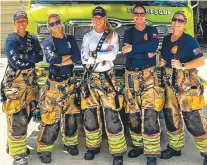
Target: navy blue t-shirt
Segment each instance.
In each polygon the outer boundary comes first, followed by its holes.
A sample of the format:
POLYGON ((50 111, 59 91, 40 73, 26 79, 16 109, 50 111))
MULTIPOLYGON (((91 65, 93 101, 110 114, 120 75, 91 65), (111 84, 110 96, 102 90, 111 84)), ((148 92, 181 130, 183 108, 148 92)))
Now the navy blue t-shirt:
POLYGON ((132 27, 132 34, 131 33, 131 28, 126 30, 124 34, 124 38, 123 43, 127 43, 132 45, 132 51, 126 54, 127 59, 126 63, 126 67, 128 67, 130 66, 134 68, 139 68, 147 66, 155 66, 156 64, 156 56, 155 56, 151 58, 148 57, 148 53, 156 52, 157 48, 159 44, 159 37, 157 29, 154 27, 149 27, 146 26, 144 30, 140 31, 138 30, 134 27, 132 27), (149 31, 149 39, 147 33, 149 31), (149 28, 149 30, 147 30, 147 28, 149 28))
POLYGON ((162 57, 167 63, 166 62, 166 67, 172 67, 171 64, 171 60, 174 59, 174 54, 175 54, 178 47, 181 43, 182 42, 184 43, 182 48, 180 51, 180 61, 181 63, 185 63, 193 60, 203 56, 203 53, 202 53, 199 45, 196 39, 195 39, 191 36, 189 34, 183 33, 183 35, 177 40, 171 43, 170 36, 164 36, 166 37, 162 40, 167 43, 163 43, 162 52, 162 57), (168 41, 165 40, 169 39, 168 40, 168 41))
POLYGON ((74 64, 75 63, 78 62, 81 58, 79 49, 76 41, 74 37, 72 36, 70 36, 70 40, 69 40, 65 37, 61 38, 51 37, 49 37, 43 40, 43 51, 47 61, 50 65, 49 68, 49 72, 53 74, 54 75, 62 75, 70 73, 73 68, 73 64, 71 65, 62 66, 56 66, 53 64, 61 64, 62 62, 62 57, 66 55, 70 55, 70 58, 74 64), (58 74, 57 71, 57 67, 61 70, 60 71, 58 74), (54 46, 55 44, 55 48, 54 46))
POLYGON ((6 40, 5 45, 5 52, 8 59, 9 64, 14 68, 17 69, 27 69, 35 67, 35 63, 37 63, 43 60, 43 53, 38 40, 36 36, 32 35, 31 42, 31 50, 30 50, 24 54, 23 55, 21 51, 23 48, 23 50, 27 50, 27 38, 28 32, 25 33, 27 34, 23 37, 20 36, 15 33, 9 34, 6 40), (21 44, 22 49, 20 50, 18 49, 20 46, 21 44), (22 56, 20 55, 22 54, 22 56))

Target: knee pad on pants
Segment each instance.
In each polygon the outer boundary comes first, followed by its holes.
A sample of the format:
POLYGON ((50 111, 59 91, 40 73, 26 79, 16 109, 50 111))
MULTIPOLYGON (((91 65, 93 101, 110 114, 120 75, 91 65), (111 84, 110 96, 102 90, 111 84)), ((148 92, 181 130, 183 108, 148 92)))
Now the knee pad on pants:
POLYGON ((153 109, 145 109, 144 112, 144 134, 149 135, 155 134, 159 133, 160 130, 158 120, 158 112, 153 109))
POLYGON ((12 136, 24 136, 27 132, 28 121, 28 117, 27 112, 25 108, 22 109, 18 112, 12 115, 12 126, 11 124, 12 130, 12 136))
POLYGON ((174 123, 173 118, 172 109, 168 108, 164 108, 163 110, 165 119, 165 121, 167 129, 171 132, 173 132, 177 130, 174 123))
POLYGON ((66 114, 65 117, 65 135, 68 136, 73 136, 75 133, 77 129, 77 127, 76 116, 72 114, 73 115, 69 114, 66 114))
POLYGON ((117 134, 121 132, 123 128, 122 127, 121 119, 119 118, 119 114, 118 112, 111 109, 105 109, 104 111, 106 112, 104 113, 105 115, 106 128, 109 133, 113 134, 117 134))
POLYGON ((99 129, 98 119, 97 112, 97 108, 86 108, 88 109, 84 110, 84 124, 85 128, 89 131, 94 131, 99 129))
POLYGON ((190 133, 194 136, 201 136, 205 134, 206 133, 203 127, 203 126, 199 112, 200 111, 191 111, 189 112, 183 112, 183 117, 187 128, 190 133))
POLYGON ((51 125, 46 125, 43 132, 41 140, 40 140, 43 144, 48 145, 52 145, 55 141, 57 139, 60 127, 60 121, 58 121, 51 125))
POLYGON ((128 114, 128 116, 130 124, 130 130, 136 133, 140 134, 141 132, 141 121, 142 123, 141 118, 140 112, 135 112, 137 113, 132 113, 128 114))

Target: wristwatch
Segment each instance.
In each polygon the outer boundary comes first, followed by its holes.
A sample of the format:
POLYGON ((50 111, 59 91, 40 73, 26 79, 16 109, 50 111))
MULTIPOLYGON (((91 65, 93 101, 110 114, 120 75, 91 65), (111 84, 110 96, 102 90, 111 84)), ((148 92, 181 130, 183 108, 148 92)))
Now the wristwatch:
POLYGON ((185 69, 185 63, 181 63, 182 70, 184 71, 185 69))

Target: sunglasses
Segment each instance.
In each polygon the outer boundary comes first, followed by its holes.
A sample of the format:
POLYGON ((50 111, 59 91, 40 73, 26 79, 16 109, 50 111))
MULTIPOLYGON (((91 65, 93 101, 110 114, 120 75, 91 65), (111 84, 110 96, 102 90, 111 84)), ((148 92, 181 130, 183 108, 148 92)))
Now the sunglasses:
POLYGON ((60 24, 60 20, 57 21, 52 23, 49 23, 50 28, 51 27, 55 27, 53 26, 58 25, 60 24))
POLYGON ((143 17, 147 14, 145 13, 143 13, 133 12, 133 15, 143 17))
POLYGON ((174 22, 185 23, 185 20, 182 19, 172 18, 173 23, 174 22))

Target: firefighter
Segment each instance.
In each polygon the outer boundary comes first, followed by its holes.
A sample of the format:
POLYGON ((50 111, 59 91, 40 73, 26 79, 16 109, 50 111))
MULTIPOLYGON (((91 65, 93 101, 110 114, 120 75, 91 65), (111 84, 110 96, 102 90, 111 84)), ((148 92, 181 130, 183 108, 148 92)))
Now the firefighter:
POLYGON ((85 80, 82 84, 82 93, 81 108, 83 111, 84 119, 83 119, 85 134, 86 132, 86 143, 87 151, 84 156, 84 159, 89 160, 94 159, 95 155, 100 152, 100 147, 102 140, 102 124, 100 114, 100 109, 102 106, 103 114, 105 120, 104 124, 106 128, 106 132, 108 137, 109 149, 114 158, 113 165, 123 165, 123 154, 127 151, 127 146, 124 133, 124 128, 120 116, 119 111, 121 110, 123 102, 123 97, 120 92, 114 73, 113 66, 114 66, 113 61, 116 57, 119 49, 119 43, 118 34, 115 32, 107 21, 106 10, 100 6, 99 6, 94 9, 92 14, 93 16, 92 21, 95 29, 84 35, 83 41, 81 49, 81 53, 82 63, 86 65, 85 80))
POLYGON ((129 126, 129 130, 133 145, 133 149, 128 152, 128 157, 133 158, 137 157, 144 153, 147 157, 147 165, 156 165, 156 157, 160 155, 161 148, 160 147, 160 131, 159 112, 162 108, 164 104, 164 90, 158 86, 158 80, 155 66, 156 64, 156 58, 155 53, 159 43, 159 38, 158 33, 156 28, 145 25, 146 15, 146 9, 142 6, 135 6, 132 10, 132 16, 135 22, 135 26, 130 28, 125 31, 123 43, 122 52, 126 57, 125 85, 125 109, 128 116, 129 126))
POLYGON ((40 158, 42 163, 49 163, 52 161, 51 157, 51 153, 54 148, 54 143, 58 136, 59 131, 61 126, 62 138, 65 150, 67 150, 70 155, 79 155, 78 146, 78 142, 77 117, 80 112, 78 106, 75 102, 77 96, 75 80, 73 76, 73 72, 74 64, 81 59, 79 49, 77 43, 75 39, 72 35, 68 35, 64 34, 63 29, 63 24, 58 14, 50 14, 48 17, 48 28, 52 34, 43 40, 43 52, 49 65, 49 74, 48 78, 46 82, 46 89, 40 101, 41 115, 42 122, 40 132, 38 136, 38 140, 37 153, 40 158))
POLYGON ((196 144, 196 147, 204 158, 204 165, 207 165, 207 124, 202 110, 204 106, 203 87, 201 82, 197 73, 197 67, 204 65, 204 57, 202 52, 197 41, 192 37, 184 32, 185 26, 186 28, 187 18, 183 11, 177 11, 172 18, 171 24, 173 31, 172 35, 165 36, 163 43, 162 49, 162 53, 161 66, 165 68, 163 68, 163 79, 165 83, 166 95, 166 102, 163 110, 166 124, 167 128, 168 140, 168 145, 166 150, 162 151, 161 156, 162 159, 169 159, 174 156, 181 156, 181 151, 184 146, 184 132, 183 119, 188 131, 192 134, 196 144))
POLYGON ((37 76, 35 67, 35 63, 41 62, 43 58, 43 54, 38 40, 36 36, 27 31, 26 30, 28 23, 28 19, 27 14, 23 11, 17 11, 13 16, 15 32, 9 34, 6 40, 5 45, 5 52, 8 59, 8 63, 2 83, 1 90, 4 96, 3 104, 2 106, 3 110, 6 114, 7 118, 7 123, 8 135, 7 142, 9 155, 14 157, 13 165, 28 165, 26 160, 28 150, 26 145, 27 141, 27 130, 29 122, 33 115, 35 120, 40 120, 40 112, 39 108, 38 103, 39 98, 38 93, 37 76))

